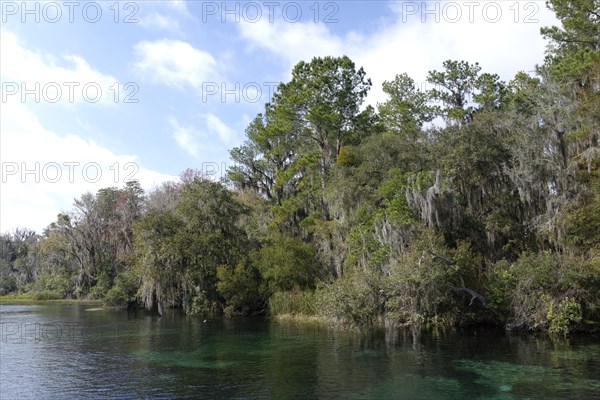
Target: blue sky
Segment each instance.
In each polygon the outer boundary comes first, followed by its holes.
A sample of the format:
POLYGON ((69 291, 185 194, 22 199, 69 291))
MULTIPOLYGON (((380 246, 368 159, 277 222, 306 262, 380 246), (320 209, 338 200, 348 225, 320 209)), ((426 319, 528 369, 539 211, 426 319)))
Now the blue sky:
POLYGON ((380 84, 405 71, 421 84, 429 70, 440 69, 444 59, 457 59, 480 63, 484 72, 497 72, 506 81, 519 71, 530 71, 543 60, 545 44, 539 33, 540 27, 557 23, 542 1, 437 1, 272 1, 242 2, 180 1, 1 1, 0 78, 2 83, 0 105, 0 161, 2 168, 0 196, 0 233, 19 227, 30 227, 40 232, 62 211, 70 210, 74 197, 109 186, 122 186, 128 178, 138 179, 147 191, 164 180, 174 180, 185 168, 197 168, 217 179, 230 164, 228 150, 243 143, 245 127, 262 110, 276 84, 289 79, 293 64, 317 56, 348 56, 366 71, 374 84, 366 102, 373 105, 385 100, 380 84))

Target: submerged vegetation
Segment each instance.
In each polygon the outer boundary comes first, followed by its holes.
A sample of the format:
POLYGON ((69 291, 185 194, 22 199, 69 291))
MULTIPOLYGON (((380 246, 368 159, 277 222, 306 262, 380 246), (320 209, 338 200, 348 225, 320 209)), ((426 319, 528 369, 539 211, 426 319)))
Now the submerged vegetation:
POLYGON ((545 331, 561 336, 576 330, 599 329, 600 308, 600 26, 598 0, 550 1, 563 26, 542 29, 549 42, 547 57, 533 76, 520 72, 508 83, 466 61, 445 61, 442 70, 428 72, 429 90, 420 90, 411 77, 402 73, 382 85, 388 99, 375 108, 362 106, 372 82, 347 56, 318 58, 295 65, 290 82, 280 84, 272 99, 248 126, 246 143, 230 151, 234 163, 226 182, 212 182, 193 169, 183 172, 179 182, 166 182, 146 194, 134 180, 122 188, 106 188, 75 200, 73 211, 60 214, 41 235, 23 228, 1 237, 0 294, 25 293, 32 299, 99 299, 112 307, 142 306, 159 311, 177 306, 189 314, 223 313, 228 316, 261 313, 315 316, 352 328, 448 326, 482 323, 502 325, 517 330, 545 331))

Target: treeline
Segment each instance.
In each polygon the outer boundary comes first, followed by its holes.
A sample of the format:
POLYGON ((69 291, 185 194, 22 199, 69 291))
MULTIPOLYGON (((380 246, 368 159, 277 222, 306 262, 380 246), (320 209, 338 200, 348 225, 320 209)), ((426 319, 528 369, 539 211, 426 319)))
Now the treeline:
POLYGON ((23 292, 35 298, 95 298, 114 306, 143 306, 161 311, 167 307, 179 307, 187 313, 224 313, 228 315, 259 313, 316 315, 342 325, 360 328, 409 326, 418 331, 421 327, 491 323, 522 330, 540 330, 563 336, 574 330, 597 329, 600 322, 600 8, 599 0, 552 0, 551 5, 563 26, 541 29, 549 43, 547 57, 533 76, 520 72, 509 82, 502 82, 496 74, 482 72, 479 65, 461 61, 445 61, 441 70, 428 72, 429 90, 421 91, 412 78, 403 73, 382 85, 388 99, 374 108, 362 104, 372 85, 364 70, 345 57, 318 58, 295 65, 290 82, 282 83, 265 109, 247 126, 245 143, 230 152, 235 163, 226 182, 207 181, 195 170, 184 171, 179 182, 168 182, 146 194, 135 181, 122 188, 107 188, 77 199, 71 212, 60 214, 41 236, 24 229, 1 237, 0 294, 23 292))

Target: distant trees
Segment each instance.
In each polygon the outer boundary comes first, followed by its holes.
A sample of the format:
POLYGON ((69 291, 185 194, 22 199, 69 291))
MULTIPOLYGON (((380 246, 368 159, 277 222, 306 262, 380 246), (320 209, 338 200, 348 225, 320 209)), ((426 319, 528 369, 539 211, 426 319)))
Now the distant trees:
POLYGON ((222 300, 217 290, 217 271, 220 265, 235 265, 243 258, 244 250, 247 244, 243 231, 237 226, 237 222, 244 209, 221 184, 195 177, 181 184, 173 210, 149 210, 134 227, 134 234, 136 247, 135 258, 135 269, 141 281, 140 296, 147 308, 151 308, 156 305, 161 313, 165 307, 181 307, 187 312, 208 312, 216 308, 222 300))
POLYGON ((387 98, 375 108, 362 106, 372 82, 348 57, 323 57, 295 65, 290 82, 281 84, 266 107, 246 128, 246 142, 230 151, 235 164, 229 171, 229 186, 204 179, 196 170, 186 170, 177 182, 167 182, 145 194, 136 182, 83 195, 40 235, 23 229, 1 237, 0 295, 20 290, 44 297, 96 297, 115 307, 142 304, 161 313, 167 307, 178 307, 190 314, 215 312, 230 315, 268 312, 317 314, 341 325, 358 328, 410 326, 416 334, 423 326, 494 322, 516 329, 542 330, 561 336, 600 320, 600 55, 597 0, 550 1, 563 26, 542 29, 550 44, 547 57, 534 76, 520 72, 508 83, 466 61, 445 60, 440 71, 430 71, 427 79, 435 88, 421 91, 410 76, 401 73, 382 85, 387 98))

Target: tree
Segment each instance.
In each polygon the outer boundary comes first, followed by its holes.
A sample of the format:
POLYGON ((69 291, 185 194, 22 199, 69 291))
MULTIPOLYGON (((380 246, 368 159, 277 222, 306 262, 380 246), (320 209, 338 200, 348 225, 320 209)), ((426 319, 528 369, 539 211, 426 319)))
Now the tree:
POLYGON ((362 68, 357 70, 351 60, 346 56, 337 58, 329 57, 313 59, 310 63, 301 62, 293 68, 291 82, 280 84, 271 102, 266 108, 264 116, 260 114, 245 131, 249 140, 244 146, 232 150, 232 158, 240 164, 230 171, 230 177, 242 187, 251 187, 277 202, 284 214, 293 215, 299 212, 297 206, 301 206, 300 220, 311 212, 314 199, 318 199, 322 219, 329 219, 328 207, 322 195, 330 169, 334 164, 343 146, 370 132, 358 132, 357 129, 368 130, 369 123, 373 121, 371 108, 361 112, 360 107, 371 85, 362 68))
POLYGON ((430 71, 427 78, 427 82, 434 85, 433 89, 429 90, 429 94, 431 99, 442 103, 441 113, 447 120, 451 124, 457 124, 459 127, 469 120, 474 109, 472 105, 468 105, 472 102, 471 95, 477 87, 477 78, 481 69, 478 63, 470 64, 465 61, 458 61, 448 60, 443 63, 445 71, 430 71))
POLYGON ((600 0, 551 0, 546 3, 550 10, 554 11, 557 17, 562 22, 562 27, 545 27, 541 29, 542 35, 551 41, 547 61, 557 72, 568 73, 571 68, 578 68, 582 70, 588 69, 597 58, 600 51, 600 0), (575 57, 584 62, 577 67, 573 62, 575 57))
POLYGON ((320 269, 317 261, 315 251, 312 245, 297 238, 293 238, 278 234, 272 236, 268 242, 264 244, 257 254, 256 264, 263 277, 269 285, 271 292, 313 288, 321 275, 320 269))
POLYGON ((136 257, 135 271, 141 282, 139 293, 140 298, 148 310, 156 305, 160 314, 165 307, 178 304, 181 295, 178 290, 182 289, 179 284, 184 274, 181 258, 177 246, 177 234, 181 228, 181 223, 171 211, 152 210, 145 214, 134 226, 134 234, 136 257))
POLYGON ((160 313, 166 306, 180 306, 187 312, 207 312, 216 307, 220 300, 217 290, 217 268, 221 265, 235 266, 242 257, 245 241, 243 233, 237 225, 238 218, 244 211, 222 184, 203 179, 197 176, 184 183, 174 210, 150 210, 134 227, 137 257, 137 273, 142 282, 140 293, 147 308, 153 308, 156 304, 160 313))
POLYGON ((425 123, 433 121, 435 109, 429 103, 429 99, 428 94, 417 87, 413 79, 404 73, 396 76, 393 81, 383 83, 383 90, 390 98, 383 103, 378 105, 378 109, 381 116, 387 129, 402 133, 406 135, 414 135, 419 133, 425 123))

